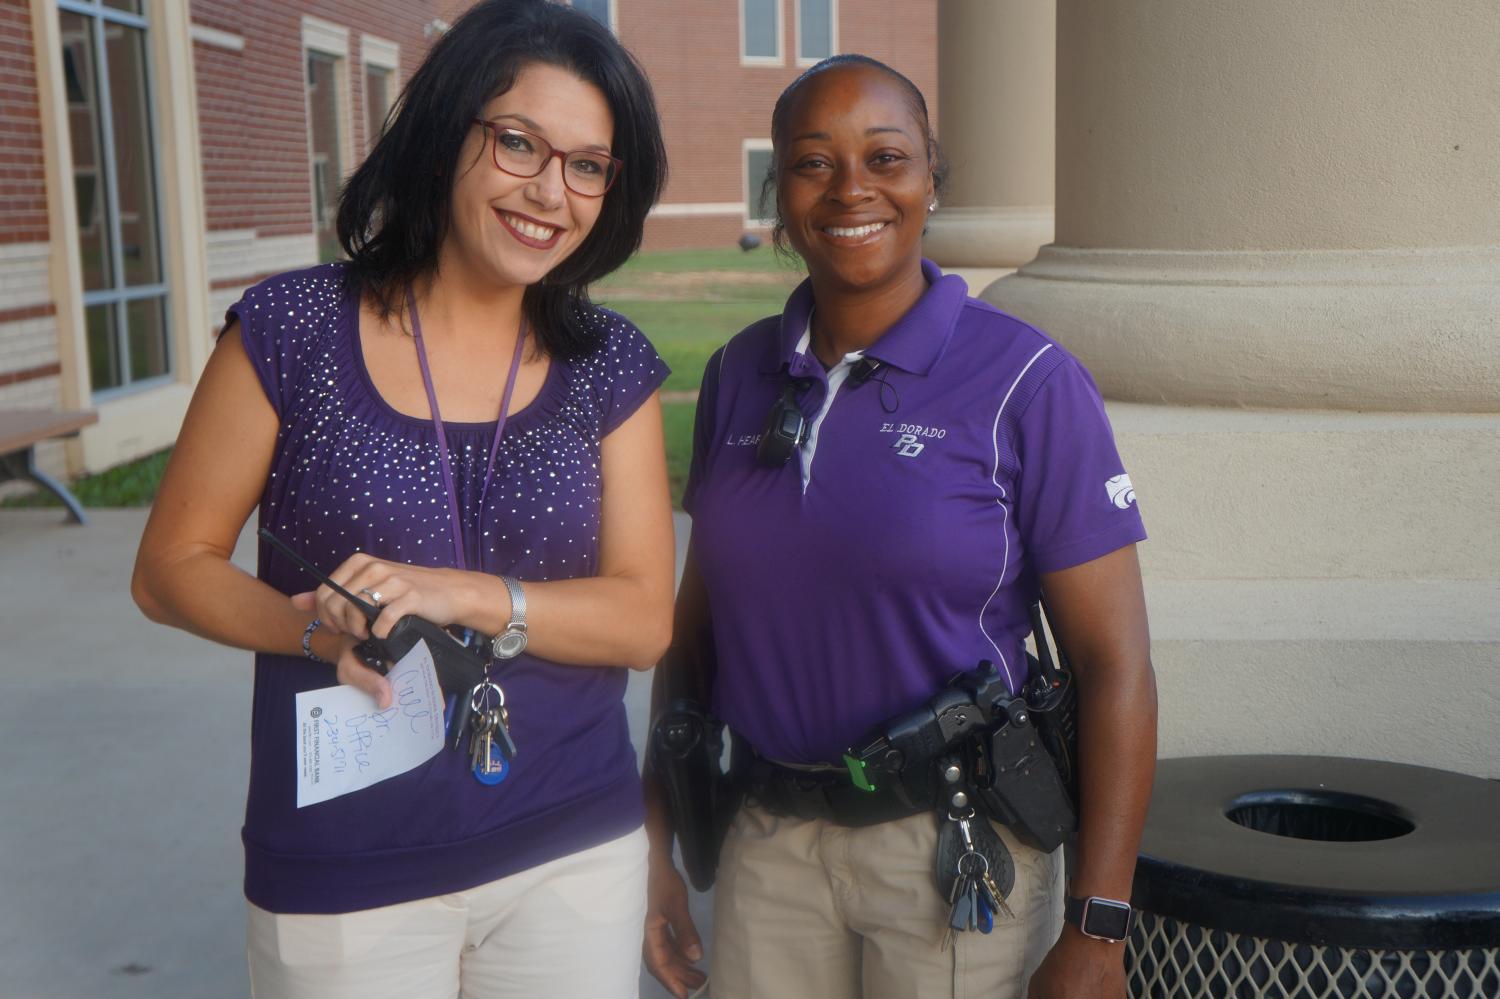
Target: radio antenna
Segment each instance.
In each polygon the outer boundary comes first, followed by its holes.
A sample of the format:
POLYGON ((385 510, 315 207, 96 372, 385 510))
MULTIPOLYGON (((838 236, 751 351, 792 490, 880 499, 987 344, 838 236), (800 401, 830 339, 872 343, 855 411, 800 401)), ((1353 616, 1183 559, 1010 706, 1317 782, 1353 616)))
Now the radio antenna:
POLYGON ((329 587, 356 606, 366 617, 372 624, 380 614, 379 607, 363 601, 320 571, 307 560, 267 529, 263 527, 258 530, 258 535, 316 579, 329 587))

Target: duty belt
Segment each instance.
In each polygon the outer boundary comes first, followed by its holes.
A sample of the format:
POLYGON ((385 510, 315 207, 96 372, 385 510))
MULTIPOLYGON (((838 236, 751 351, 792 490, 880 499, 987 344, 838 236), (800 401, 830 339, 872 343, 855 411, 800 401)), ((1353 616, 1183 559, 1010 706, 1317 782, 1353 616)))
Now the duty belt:
POLYGON ((773 814, 808 820, 823 819, 842 826, 864 827, 906 817, 932 809, 931 803, 913 804, 902 796, 894 783, 865 790, 852 785, 845 767, 808 768, 787 766, 765 758, 741 740, 736 739, 735 758, 745 761, 736 766, 749 801, 759 804, 773 814))

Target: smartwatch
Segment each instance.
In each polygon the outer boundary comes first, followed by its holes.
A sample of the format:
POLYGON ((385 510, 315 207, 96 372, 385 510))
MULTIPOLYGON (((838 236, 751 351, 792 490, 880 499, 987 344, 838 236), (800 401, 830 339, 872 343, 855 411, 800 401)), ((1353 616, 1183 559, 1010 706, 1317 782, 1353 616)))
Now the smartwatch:
POLYGON ((511 601, 511 612, 510 619, 504 631, 494 637, 491 646, 491 651, 494 658, 500 660, 510 660, 519 655, 527 646, 526 601, 524 592, 518 580, 509 576, 500 576, 508 591, 511 601))
POLYGON ((1077 927, 1086 937, 1120 943, 1128 938, 1133 919, 1133 909, 1128 903, 1117 900, 1093 896, 1083 899, 1068 896, 1065 900, 1064 913, 1065 921, 1077 927))

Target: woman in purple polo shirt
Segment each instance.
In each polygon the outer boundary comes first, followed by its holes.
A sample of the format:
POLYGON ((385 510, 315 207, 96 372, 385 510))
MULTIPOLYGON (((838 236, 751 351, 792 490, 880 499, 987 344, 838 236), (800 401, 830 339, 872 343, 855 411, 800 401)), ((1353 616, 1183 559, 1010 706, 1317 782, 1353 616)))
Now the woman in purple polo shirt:
POLYGON ((673 545, 657 391, 667 369, 640 332, 619 316, 590 305, 586 287, 631 256, 665 176, 664 150, 650 85, 610 31, 571 8, 538 0, 496 0, 475 6, 433 46, 377 145, 344 189, 337 223, 348 261, 280 275, 251 288, 235 306, 196 392, 142 542, 132 591, 151 618, 256 653, 250 784, 243 832, 251 978, 256 995, 280 997, 635 996, 647 861, 639 782, 622 703, 627 669, 652 666, 669 640, 673 545), (366 754, 392 720, 393 686, 355 655, 355 645, 411 614, 473 638, 496 685, 448 697, 447 710, 478 702, 467 729, 446 734, 424 762, 375 784, 319 801, 303 800, 298 739, 320 737, 322 768, 366 754), (380 611, 374 623, 263 542, 256 579, 228 559, 247 517, 258 505, 259 524, 380 611), (297 695, 342 683, 368 693, 372 703, 337 727, 318 708, 302 718, 297 695), (472 734, 505 720, 517 752, 472 734))
MULTIPOLYGON (((779 315, 745 329, 709 361, 700 394, 692 469, 684 504, 694 516, 688 569, 679 595, 675 645, 693 649, 707 633, 715 668, 710 707, 752 750, 750 796, 733 821, 719 860, 710 979, 715 998, 780 997, 1124 996, 1122 937, 1155 756, 1155 693, 1135 544, 1145 533, 1096 388, 1082 366, 1042 332, 968 296, 964 282, 921 259, 921 233, 940 186, 940 164, 921 93, 901 74, 862 56, 837 56, 808 70, 780 96, 772 120, 777 227, 810 272, 779 315), (1084 912, 1065 925, 1061 851, 1044 854, 1001 825, 975 830, 1005 903, 976 910, 979 888, 941 895, 936 880, 952 881, 962 797, 907 804, 879 784, 867 796, 840 757, 883 722, 924 705, 956 675, 988 659, 1012 694, 1027 680, 1028 609, 1043 593, 1080 689, 1081 821, 1067 893, 1084 912), (796 440, 799 421, 806 436, 779 451, 764 439, 777 426, 796 440), (937 858, 940 835, 952 851, 937 858)), ((671 857, 670 822, 656 793, 647 808, 653 848, 646 963, 677 997, 702 984, 701 949, 671 857)))

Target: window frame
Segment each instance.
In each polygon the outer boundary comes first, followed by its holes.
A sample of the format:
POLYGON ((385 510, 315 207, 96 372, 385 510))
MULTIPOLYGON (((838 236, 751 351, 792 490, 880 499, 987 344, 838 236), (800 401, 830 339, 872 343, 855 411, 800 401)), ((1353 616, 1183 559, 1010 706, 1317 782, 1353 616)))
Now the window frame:
POLYGON ((369 73, 372 69, 387 73, 387 100, 380 116, 383 123, 394 105, 400 90, 400 49, 397 43, 369 34, 360 34, 360 62, 362 71, 360 75, 361 99, 364 110, 364 152, 368 153, 373 147, 378 137, 369 128, 370 113, 369 73))
MULTIPOLYGON (((94 61, 92 99, 97 103, 99 158, 96 170, 95 199, 102 193, 107 210, 101 220, 111 249, 110 267, 112 287, 79 291, 84 321, 84 342, 81 357, 86 396, 94 405, 176 382, 179 350, 175 334, 172 272, 168 260, 168 226, 163 200, 163 150, 160 138, 161 101, 155 64, 151 6, 143 6, 145 13, 137 14, 106 6, 99 0, 54 0, 59 21, 64 12, 87 18, 94 61), (114 115, 115 94, 103 82, 111 77, 104 30, 110 25, 141 31, 142 82, 147 120, 145 143, 151 154, 151 168, 146 178, 151 186, 159 282, 129 286, 125 275, 124 246, 114 115), (160 299, 161 305, 164 370, 158 374, 135 379, 130 369, 129 305, 145 299, 160 299), (120 362, 120 383, 100 388, 92 385, 93 358, 87 346, 86 319, 88 309, 98 306, 108 307, 114 316, 114 339, 120 362)), ((75 256, 80 252, 77 236, 78 208, 75 192, 72 217, 75 233, 67 248, 75 256)), ((78 107, 64 97, 70 111, 78 107)))
MULTIPOLYGON (((336 132, 335 143, 340 159, 338 175, 330 179, 337 191, 356 167, 354 153, 349 28, 304 13, 301 20, 302 30, 301 63, 307 148, 309 221, 316 242, 320 231, 319 219, 321 214, 313 174, 314 169, 313 114, 307 68, 311 56, 317 55, 334 62, 332 72, 335 91, 336 132)), ((322 252, 319 242, 319 259, 322 252)))
POLYGON ((98 472, 168 446, 176 439, 196 381, 212 351, 214 341, 203 332, 211 329, 204 208, 201 198, 158 197, 159 243, 168 295, 163 300, 172 361, 166 378, 136 381, 127 391, 105 391, 102 398, 93 393, 74 185, 72 141, 62 49, 62 12, 146 18, 146 70, 151 80, 150 102, 157 191, 200 191, 203 187, 190 18, 187 5, 175 0, 144 0, 142 16, 115 11, 94 0, 34 0, 29 5, 33 43, 48 216, 46 244, 48 295, 54 307, 57 351, 57 404, 66 409, 95 408, 100 420, 63 444, 69 473, 98 472))
POLYGON ((747 229, 771 229, 774 225, 774 211, 770 218, 757 218, 751 214, 751 200, 750 153, 755 152, 769 152, 774 148, 770 137, 764 138, 753 137, 741 139, 740 163, 742 176, 742 190, 746 196, 742 204, 742 224, 747 229))
POLYGON ((748 54, 746 50, 747 42, 747 14, 748 4, 756 0, 739 0, 738 7, 739 49, 740 65, 758 67, 785 66, 785 32, 783 0, 764 0, 772 5, 775 16, 775 32, 776 52, 774 56, 748 54))
POLYGON ((802 54, 803 30, 802 8, 806 0, 795 0, 795 62, 798 67, 809 67, 840 52, 839 41, 839 0, 826 0, 829 11, 829 52, 824 56, 807 57, 802 54))

